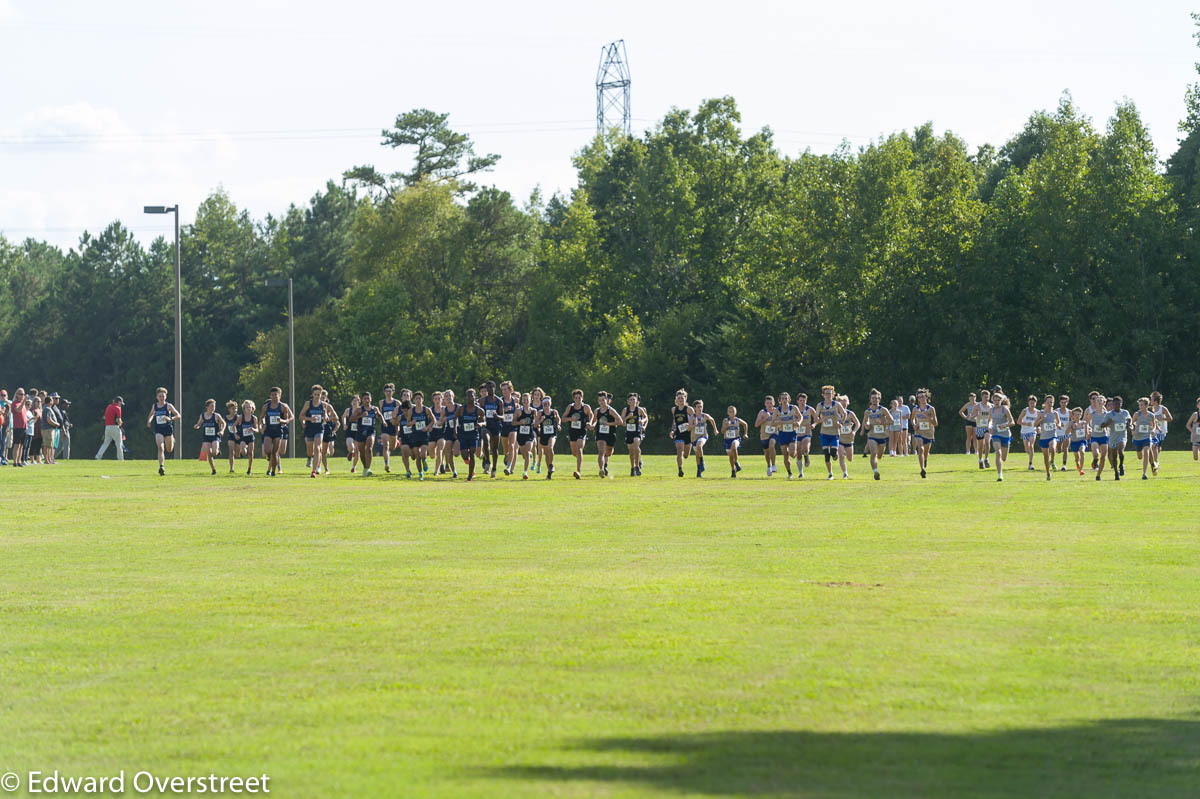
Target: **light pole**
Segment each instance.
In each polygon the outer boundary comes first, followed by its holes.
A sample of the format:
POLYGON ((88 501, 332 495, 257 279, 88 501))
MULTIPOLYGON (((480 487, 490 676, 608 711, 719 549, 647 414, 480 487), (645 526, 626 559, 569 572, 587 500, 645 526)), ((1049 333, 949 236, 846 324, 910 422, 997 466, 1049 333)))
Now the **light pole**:
MULTIPOLYGON (((174 254, 175 276, 175 396, 177 410, 183 415, 182 385, 181 328, 181 280, 179 226, 179 205, 170 206, 144 206, 144 214, 161 214, 172 213, 174 217, 174 254)), ((175 436, 176 440, 175 454, 177 459, 182 459, 183 453, 181 434, 184 425, 180 424, 175 436)))
MULTIPOLYGON (((266 287, 281 287, 286 285, 288 290, 288 343, 289 365, 289 404, 294 415, 296 409, 295 400, 295 372, 294 349, 294 329, 293 282, 291 277, 285 278, 266 278, 265 283, 266 287)), ((296 457, 296 430, 299 420, 295 420, 290 426, 289 443, 289 452, 291 457, 296 457)))

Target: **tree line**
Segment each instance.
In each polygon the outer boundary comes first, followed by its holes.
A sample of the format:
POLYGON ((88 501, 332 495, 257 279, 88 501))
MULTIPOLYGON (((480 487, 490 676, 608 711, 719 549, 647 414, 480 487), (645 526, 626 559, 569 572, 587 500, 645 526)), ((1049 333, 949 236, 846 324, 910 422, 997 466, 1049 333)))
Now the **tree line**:
MULTIPOLYGON (((710 99, 693 111, 675 109, 641 136, 598 135, 574 156, 578 185, 567 194, 523 199, 475 182, 500 156, 475 156, 469 137, 451 130, 445 115, 419 110, 400 115, 383 145, 415 150, 412 170, 389 172, 358 165, 282 215, 255 221, 222 190, 212 193, 181 232, 185 422, 189 425, 206 397, 263 400, 270 385, 287 385, 286 291, 264 286, 266 277, 294 278, 297 398, 318 381, 341 408, 349 394, 391 381, 415 388, 462 388, 504 376, 524 390, 540 384, 561 406, 572 388, 639 392, 651 412, 666 408, 680 385, 719 410, 732 403, 752 419, 764 393, 809 391, 831 381, 859 404, 873 386, 889 397, 927 386, 943 410, 944 438, 961 441, 960 428, 947 422, 971 390, 1000 382, 1012 396, 1068 392, 1080 402, 1091 388, 1132 398, 1158 388, 1184 419, 1200 389, 1200 271, 1200 91, 1192 89, 1178 150, 1161 163, 1135 105, 1125 101, 1100 130, 1065 94, 1055 110, 1035 113, 1007 143, 970 150, 962 139, 927 124, 828 154, 781 154, 769 128, 744 136, 733 98, 710 99)), ((116 393, 126 396, 134 455, 149 456, 153 441, 139 432, 155 386, 173 384, 173 264, 171 243, 160 238, 144 248, 119 221, 65 252, 38 240, 0 241, 0 361, 4 386, 49 387, 73 399, 77 441, 99 440, 103 406, 116 393)))

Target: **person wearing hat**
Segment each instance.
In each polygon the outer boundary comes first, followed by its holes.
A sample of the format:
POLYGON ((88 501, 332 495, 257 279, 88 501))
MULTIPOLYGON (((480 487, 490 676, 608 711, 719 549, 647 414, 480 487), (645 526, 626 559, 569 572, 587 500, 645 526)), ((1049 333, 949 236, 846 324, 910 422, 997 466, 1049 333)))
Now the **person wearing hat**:
POLYGON ((59 396, 56 391, 48 394, 43 403, 41 414, 42 425, 41 429, 43 462, 51 465, 55 464, 54 456, 55 444, 55 433, 61 429, 61 424, 56 406, 59 396))
POLYGON ((70 431, 73 426, 69 418, 69 413, 71 401, 63 397, 58 397, 55 407, 61 426, 59 432, 58 441, 55 451, 55 458, 69 460, 71 439, 70 431))
POLYGON ((102 457, 111 442, 115 447, 116 456, 119 461, 124 461, 124 449, 122 439, 122 428, 123 424, 122 413, 124 402, 122 396, 116 396, 105 410, 104 417, 105 429, 103 442, 95 457, 99 461, 102 457))

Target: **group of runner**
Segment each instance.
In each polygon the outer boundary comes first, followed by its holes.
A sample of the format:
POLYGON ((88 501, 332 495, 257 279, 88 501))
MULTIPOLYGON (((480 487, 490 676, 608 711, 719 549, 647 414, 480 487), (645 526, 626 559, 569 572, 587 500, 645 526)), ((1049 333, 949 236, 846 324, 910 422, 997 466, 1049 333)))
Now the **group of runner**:
MULTIPOLYGON (((598 475, 608 477, 619 434, 625 436, 631 477, 642 474, 642 447, 651 419, 636 393, 627 394, 624 407, 615 407, 611 393, 600 391, 593 407, 578 388, 561 412, 540 387, 521 394, 510 381, 467 389, 460 403, 453 390, 434 391, 427 402, 423 393, 386 384, 377 404, 369 390, 355 396, 340 414, 329 402, 327 391, 317 384, 297 413, 281 400, 282 391, 274 386, 260 410, 252 400, 227 402, 224 415, 210 398, 193 426, 202 433, 202 450, 214 475, 221 442, 226 442, 230 473, 240 456, 251 475, 258 442, 270 476, 278 475, 291 424, 302 424, 310 476, 327 475, 337 439, 343 438, 351 472, 370 476, 379 452, 387 473, 398 450, 406 476, 457 475, 460 461, 469 481, 482 474, 542 474, 553 479, 556 440, 565 428, 576 479, 582 476, 584 451, 589 437, 596 437, 598 475)), ((678 476, 684 476, 684 460, 695 455, 697 478, 706 473, 706 448, 713 437, 722 444, 733 479, 741 472, 740 448, 752 428, 757 429, 769 477, 777 472, 780 455, 788 478, 803 477, 815 443, 824 459, 826 479, 833 479, 835 463, 847 480, 857 437, 862 436, 875 481, 884 456, 916 455, 924 479, 939 423, 928 389, 920 389, 906 401, 900 395, 885 403, 879 390, 872 389, 860 416, 852 409, 848 397, 827 384, 813 406, 805 394, 766 396, 752 423, 742 419, 731 404, 719 420, 706 412, 702 400, 689 401, 686 389, 678 390, 665 422, 675 448, 678 476)), ((1121 397, 1106 398, 1092 391, 1087 409, 1071 408, 1069 397, 1028 396, 1028 407, 1014 419, 1009 398, 998 390, 972 393, 958 412, 966 425, 966 452, 977 455, 980 470, 995 467, 1000 481, 1017 426, 1033 471, 1035 448, 1040 448, 1048 480, 1060 452, 1064 472, 1069 451, 1080 474, 1089 450, 1097 481, 1108 462, 1116 479, 1124 475, 1124 451, 1130 436, 1146 471, 1157 474, 1159 454, 1171 417, 1158 392, 1139 400, 1135 413, 1123 409, 1121 397)), ((160 387, 146 425, 155 432, 160 474, 165 473, 165 455, 174 449, 174 425, 183 421, 160 387)), ((1196 413, 1188 422, 1195 457, 1200 457, 1200 424, 1196 413)))
MULTIPOLYGON (((1116 481, 1125 475, 1125 451, 1131 441, 1142 464, 1142 480, 1149 479, 1147 471, 1157 476, 1161 449, 1173 416, 1163 403, 1161 393, 1156 391, 1137 400, 1135 410, 1125 409, 1122 396, 1106 397, 1097 391, 1090 392, 1087 407, 1071 407, 1069 395, 1056 396, 1048 394, 1041 398, 1032 394, 1027 397, 1027 407, 1014 417, 1010 400, 1001 392, 984 390, 977 395, 972 392, 958 413, 966 424, 966 452, 977 456, 979 469, 990 469, 993 454, 999 482, 1003 480, 1003 468, 1017 427, 1028 458, 1027 471, 1034 471, 1035 450, 1040 449, 1047 481, 1055 469, 1055 457, 1062 454, 1058 471, 1067 471, 1068 454, 1073 455, 1074 468, 1083 476, 1088 451, 1091 455, 1090 467, 1099 482, 1107 463, 1116 481)), ((1198 398, 1197 409, 1187 421, 1194 458, 1200 458, 1200 403, 1198 398)))

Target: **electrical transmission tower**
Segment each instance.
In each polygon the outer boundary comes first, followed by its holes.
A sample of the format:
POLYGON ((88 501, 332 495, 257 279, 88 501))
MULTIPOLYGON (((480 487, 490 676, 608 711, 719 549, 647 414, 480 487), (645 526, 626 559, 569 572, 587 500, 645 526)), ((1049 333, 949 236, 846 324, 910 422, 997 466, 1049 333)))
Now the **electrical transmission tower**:
POLYGON ((619 40, 603 46, 596 82, 596 110, 597 132, 601 133, 611 127, 620 127, 626 136, 631 136, 630 73, 623 40, 619 40))

